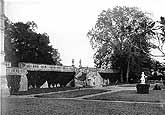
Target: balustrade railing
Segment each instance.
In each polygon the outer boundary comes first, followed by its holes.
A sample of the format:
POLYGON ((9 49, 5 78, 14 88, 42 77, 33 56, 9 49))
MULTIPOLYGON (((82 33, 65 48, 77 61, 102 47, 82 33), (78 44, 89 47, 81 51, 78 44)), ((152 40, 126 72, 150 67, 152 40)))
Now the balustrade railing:
POLYGON ((11 68, 6 68, 6 75, 23 75, 27 74, 27 70, 26 69, 16 68, 18 67, 13 67, 11 68))
POLYGON ((11 67, 11 63, 7 62, 6 65, 7 66, 6 71, 7 75, 19 75, 23 74, 27 72, 27 70, 32 71, 49 71, 64 72, 75 72, 80 71, 84 73, 86 73, 90 71, 96 72, 94 71, 96 71, 100 73, 118 73, 118 70, 112 69, 108 69, 96 68, 84 67, 78 68, 71 66, 63 66, 53 65, 41 64, 25 63, 19 63, 19 67, 18 68, 14 67, 11 67))
POLYGON ((67 72, 74 72, 75 71, 73 66, 62 66, 54 65, 40 64, 26 63, 19 63, 19 67, 22 68, 24 68, 31 71, 52 71, 67 72))

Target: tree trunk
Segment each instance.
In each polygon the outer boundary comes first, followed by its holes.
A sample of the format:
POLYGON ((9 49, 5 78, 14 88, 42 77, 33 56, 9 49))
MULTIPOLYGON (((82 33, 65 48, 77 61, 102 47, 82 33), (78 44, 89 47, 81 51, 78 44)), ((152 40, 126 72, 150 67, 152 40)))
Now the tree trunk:
POLYGON ((129 78, 130 66, 130 56, 128 59, 127 69, 126 78, 126 82, 128 83, 129 78))
POLYGON ((123 70, 121 68, 120 79, 121 83, 123 83, 123 70))

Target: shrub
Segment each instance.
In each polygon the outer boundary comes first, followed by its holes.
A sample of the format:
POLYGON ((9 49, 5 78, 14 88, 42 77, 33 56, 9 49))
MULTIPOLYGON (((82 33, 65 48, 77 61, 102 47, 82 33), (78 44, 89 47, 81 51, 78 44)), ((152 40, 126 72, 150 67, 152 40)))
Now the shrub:
POLYGON ((161 90, 161 85, 160 84, 156 84, 153 89, 154 90, 161 90))
POLYGON ((20 87, 20 83, 21 77, 20 75, 8 75, 6 76, 7 80, 8 83, 7 83, 10 93, 10 95, 12 95, 16 93, 16 91, 17 93, 20 87))

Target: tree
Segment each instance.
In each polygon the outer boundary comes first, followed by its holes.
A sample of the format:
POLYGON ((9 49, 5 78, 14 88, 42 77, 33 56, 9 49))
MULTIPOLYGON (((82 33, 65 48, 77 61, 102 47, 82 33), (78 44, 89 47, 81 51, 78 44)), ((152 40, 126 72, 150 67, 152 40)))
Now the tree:
POLYGON ((10 61, 12 64, 12 66, 18 66, 18 63, 21 62, 37 63, 48 64, 59 64, 60 62, 60 56, 56 48, 55 50, 50 44, 49 46, 50 40, 49 42, 49 37, 45 32, 44 34, 36 33, 37 25, 33 22, 22 23, 22 22, 13 23, 11 22, 7 19, 5 22, 5 51, 6 55, 5 57, 6 61, 10 61), (59 56, 56 56, 57 55, 59 56))
POLYGON ((161 35, 160 40, 161 38, 161 43, 159 49, 162 53, 164 56, 165 58, 165 51, 164 47, 165 41, 165 17, 160 17, 160 22, 158 22, 162 25, 160 27, 161 31, 161 33, 160 33, 161 35))
MULTIPOLYGON (((29 22, 25 23, 21 22, 13 23, 7 19, 5 21, 5 61, 7 61, 11 62, 12 66, 13 66, 17 67, 19 62, 31 63, 46 64, 63 65, 59 62, 61 61, 60 56, 60 55, 57 49, 54 49, 50 44, 49 46, 50 41, 49 40, 49 36, 45 33, 41 34, 36 32, 37 26, 34 22, 29 22)), ((29 71, 27 75, 29 85, 32 85, 34 87, 40 87, 45 81, 49 79, 48 77, 50 73, 51 72, 33 72, 29 71)))
POLYGON ((151 62, 149 56, 146 52, 149 52, 150 48, 150 45, 148 41, 150 38, 149 39, 149 34, 151 33, 150 29, 153 25, 154 24, 149 21, 152 19, 148 18, 148 17, 146 13, 144 13, 137 8, 133 7, 120 7, 118 6, 112 9, 108 9, 107 11, 103 11, 99 16, 97 21, 95 27, 90 30, 87 35, 90 39, 91 44, 94 49, 96 49, 96 54, 95 52, 94 58, 96 66, 101 67, 105 65, 107 67, 111 65, 114 67, 118 67, 120 69, 121 75, 121 81, 123 81, 123 77, 125 74, 126 78, 127 83, 128 82, 130 73, 134 73, 140 74, 140 72, 144 70, 145 66, 150 66, 149 64, 145 65, 147 62, 151 62), (141 50, 143 49, 145 52, 141 50))
POLYGON ((165 17, 160 17, 160 21, 155 21, 154 24, 155 24, 152 29, 152 33, 153 43, 151 40, 152 48, 157 49, 160 51, 161 55, 157 55, 151 54, 152 56, 157 57, 165 57, 165 45, 164 47, 165 41, 165 17))
POLYGON ((61 61, 60 56, 60 54, 57 49, 53 49, 52 56, 53 60, 56 64, 57 65, 61 65, 62 67, 62 63, 59 61, 61 61))

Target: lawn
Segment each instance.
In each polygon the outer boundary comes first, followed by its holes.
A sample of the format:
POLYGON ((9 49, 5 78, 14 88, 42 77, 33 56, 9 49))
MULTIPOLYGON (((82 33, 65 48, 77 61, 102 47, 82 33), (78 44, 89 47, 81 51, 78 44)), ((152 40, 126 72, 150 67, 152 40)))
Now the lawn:
POLYGON ((79 89, 81 90, 77 90, 66 92, 57 93, 47 94, 41 95, 37 95, 34 97, 47 98, 71 98, 83 96, 88 95, 100 93, 107 91, 108 90, 104 90, 90 89, 79 89))
MULTIPOLYGON (((136 87, 137 84, 123 84, 121 85, 117 85, 120 87, 136 87)), ((150 89, 152 90, 156 84, 150 84, 150 89)), ((164 89, 165 89, 165 85, 161 85, 161 88, 164 89)))
POLYGON ((136 84, 123 84, 121 85, 117 85, 120 87, 136 87, 136 84))
POLYGON ((124 90, 126 91, 122 91, 111 93, 101 95, 88 98, 86 99, 91 100, 102 100, 117 101, 127 101, 142 102, 164 102, 165 104, 165 90, 150 90, 149 94, 137 94, 135 90, 124 90))
POLYGON ((56 99, 48 98, 50 99, 44 98, 4 98, 2 99, 1 108, 1 114, 4 115, 165 115, 165 108, 160 107, 160 105, 150 104, 136 104, 124 103, 104 102, 98 102, 85 100, 76 100, 56 99))
POLYGON ((19 91, 13 95, 27 95, 36 94, 45 93, 56 92, 61 91, 72 90, 77 89, 79 88, 71 87, 59 87, 55 88, 38 88, 30 89, 26 91, 19 91))

